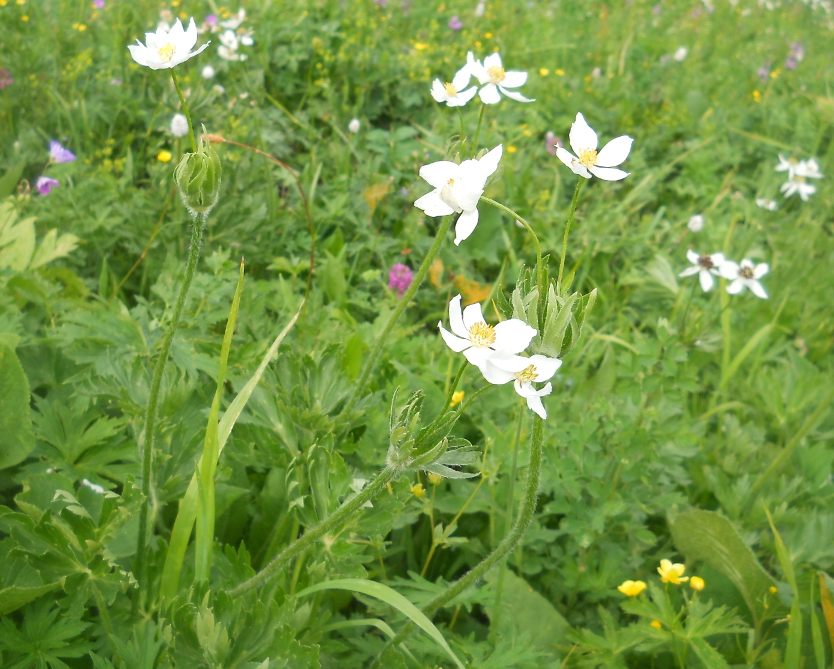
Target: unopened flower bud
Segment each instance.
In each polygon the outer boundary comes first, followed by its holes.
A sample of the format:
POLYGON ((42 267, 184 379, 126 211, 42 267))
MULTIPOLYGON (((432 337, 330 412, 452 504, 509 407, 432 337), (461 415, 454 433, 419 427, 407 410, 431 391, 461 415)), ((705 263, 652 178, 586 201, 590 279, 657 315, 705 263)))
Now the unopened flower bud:
POLYGON ((183 202, 193 217, 201 216, 205 217, 218 201, 222 172, 222 166, 218 155, 206 137, 200 137, 199 146, 197 153, 187 153, 183 155, 174 173, 174 180, 178 187, 183 202))

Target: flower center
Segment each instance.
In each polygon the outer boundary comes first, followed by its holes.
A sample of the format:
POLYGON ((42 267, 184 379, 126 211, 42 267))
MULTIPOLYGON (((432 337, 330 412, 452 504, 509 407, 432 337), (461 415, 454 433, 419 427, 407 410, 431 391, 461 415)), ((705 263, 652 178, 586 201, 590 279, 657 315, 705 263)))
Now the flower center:
POLYGON ((517 380, 522 383, 527 383, 537 380, 538 372, 534 365, 531 364, 523 370, 515 374, 517 380))
POLYGON ((453 84, 447 82, 445 85, 445 91, 448 96, 452 97, 456 97, 458 93, 458 92, 456 88, 453 84))
POLYGON ((745 266, 740 268, 739 276, 744 279, 753 279, 754 277, 753 269, 745 266))
POLYGON ((703 255, 699 257, 698 264, 701 267, 706 270, 713 269, 714 265, 709 255, 703 255))
POLYGON ((463 208, 459 204, 456 199, 454 190, 455 178, 449 178, 447 182, 440 191, 440 198, 457 212, 462 212, 463 208))
POLYGON ((158 48, 158 56, 162 62, 169 62, 172 58, 176 50, 176 46, 169 42, 165 46, 158 48))
POLYGON ((493 84, 497 84, 504 80, 505 76, 505 71, 503 67, 493 66, 487 69, 487 74, 493 84))
POLYGON ((807 181, 808 180, 804 177, 799 175, 795 175, 794 177, 794 181, 800 183, 806 183, 807 181))
POLYGON ((597 151, 589 149, 582 149, 579 153, 579 162, 587 168, 589 168, 596 165, 597 159, 597 151))
POLYGON ((468 335, 470 343, 475 347, 488 347, 495 343, 496 337, 494 328, 482 321, 474 324, 468 329, 468 335))

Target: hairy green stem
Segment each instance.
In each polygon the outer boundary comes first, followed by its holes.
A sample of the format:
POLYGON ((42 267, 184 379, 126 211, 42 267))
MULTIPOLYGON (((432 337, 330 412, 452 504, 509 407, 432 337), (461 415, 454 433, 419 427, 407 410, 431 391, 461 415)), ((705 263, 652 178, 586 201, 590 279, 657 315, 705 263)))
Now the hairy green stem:
POLYGON ((562 281, 565 262, 567 251, 567 246, 570 229, 572 225, 581 189, 585 182, 585 178, 580 178, 577 183, 572 200, 568 219, 566 225, 563 240, 562 251, 558 276, 557 281, 557 290, 561 291, 562 281))
POLYGON ((479 116, 472 146, 471 156, 473 159, 477 152, 478 142, 480 134, 482 123, 484 117, 486 106, 485 104, 482 104, 480 109, 479 116))
MULTIPOLYGON (((515 549, 523 537, 532 521, 535 512, 542 464, 544 420, 535 416, 532 434, 530 458, 524 497, 522 501, 519 516, 510 532, 492 552, 470 571, 423 607, 422 612, 429 618, 441 608, 470 587, 515 549)), ((388 644, 396 645, 402 642, 414 629, 413 623, 409 622, 403 628, 388 644)), ((379 667, 378 658, 371 667, 379 667)))
POLYGON ((142 488, 144 499, 140 512, 135 577, 139 585, 139 591, 133 602, 133 613, 137 612, 148 585, 145 581, 146 545, 148 537, 149 513, 151 494, 152 464, 155 426, 161 383, 173 338, 176 332, 199 258, 203 239, 204 221, 201 216, 193 220, 190 249, 182 285, 174 308, 169 326, 162 340, 162 344, 153 374, 146 416, 143 447, 142 488))
POLYGON ((376 338, 366 361, 349 397, 342 414, 349 415, 365 386, 385 342, 392 329, 423 281, 433 261, 440 249, 453 220, 453 216, 448 216, 443 219, 433 243, 418 270, 410 286, 400 299, 394 311, 383 329, 376 338))
POLYGON ((400 473, 399 469, 392 467, 385 467, 373 481, 355 496, 346 502, 328 518, 312 529, 306 532, 298 539, 289 545, 277 555, 258 573, 229 592, 230 597, 238 597, 253 589, 265 584, 272 578, 277 575, 284 566, 308 547, 312 545, 321 538, 342 526, 344 522, 368 501, 374 498, 400 473))
POLYGON ((192 152, 197 153, 197 146, 190 112, 180 87, 178 79, 173 68, 170 69, 172 79, 182 107, 185 116, 187 120, 189 131, 189 136, 192 152))
POLYGON ((457 107, 457 110, 460 122, 460 149, 461 155, 464 155, 465 129, 465 125, 463 115, 460 107, 457 107))

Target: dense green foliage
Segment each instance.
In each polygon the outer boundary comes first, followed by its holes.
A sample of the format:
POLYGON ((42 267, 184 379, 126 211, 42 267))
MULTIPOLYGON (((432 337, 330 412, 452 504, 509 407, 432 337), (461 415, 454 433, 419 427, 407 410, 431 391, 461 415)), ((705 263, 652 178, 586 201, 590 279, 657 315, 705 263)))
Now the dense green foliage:
MULTIPOLYGON (((168 73, 137 66, 125 47, 160 21, 158 1, 0 0, 0 527, 0 665, 17 668, 364 667, 453 666, 450 652, 472 667, 830 667, 834 634, 834 368, 834 186, 833 42, 827 3, 784 2, 772 11, 752 0, 591 2, 490 1, 479 18, 473 1, 249 0, 243 29, 255 31, 244 62, 220 59, 216 33, 208 50, 176 68, 196 126, 274 156, 296 170, 308 200, 317 243, 309 295, 311 240, 304 201, 289 170, 234 143, 214 144, 224 168, 219 202, 208 218, 202 254, 163 377, 155 451, 147 600, 139 602, 135 572, 145 420, 154 364, 182 282, 192 226, 174 188, 173 171, 188 142, 168 130, 180 103, 168 73), (625 133, 635 138, 624 182, 590 181, 581 193, 566 261, 572 291, 596 292, 596 302, 553 383, 534 523, 507 561, 432 616, 451 651, 427 634, 412 634, 403 647, 382 649, 413 614, 397 593, 420 608, 488 554, 508 534, 523 493, 532 415, 509 385, 482 392, 453 426, 449 463, 471 478, 396 477, 343 528, 302 550, 267 586, 235 598, 230 593, 301 534, 325 519, 387 464, 391 399, 422 390, 424 416, 440 413, 460 362, 436 333, 453 295, 481 302, 491 323, 536 254, 530 238, 507 214, 481 203, 479 227, 460 247, 447 238, 426 281, 397 323, 366 388, 350 400, 371 345, 400 301, 387 276, 395 263, 419 267, 441 222, 412 206, 430 187, 417 176, 421 165, 445 158, 462 121, 471 133, 478 119, 477 99, 458 113, 431 100, 430 81, 450 79, 472 49, 479 59, 499 48, 507 69, 528 70, 527 105, 507 99, 486 109, 480 147, 504 146, 502 169, 485 194, 525 216, 557 266, 576 176, 548 152, 548 130, 564 140, 578 111, 605 141, 625 133), (156 597, 174 523, 203 449, 215 390, 223 413, 250 378, 308 294, 306 304, 225 441, 216 471, 214 552, 209 581, 195 581, 195 542, 186 551, 179 589, 163 603, 156 597), (769 263, 766 299, 726 293, 724 282, 704 294, 695 277, 680 278, 688 249, 769 263), (817 160, 824 176, 807 202, 778 192, 785 175, 774 171, 779 155, 817 160), (705 580, 704 591, 661 582, 656 567, 667 557, 705 580), (79 157, 46 169, 61 185, 45 196, 36 191, 54 138, 79 157), (217 371, 242 257, 246 271, 227 365, 217 371), (645 593, 629 598, 616 590, 626 579, 647 581, 645 593), (695 213, 706 219, 699 233, 686 226, 695 213), (778 201, 775 212, 756 205, 757 197, 778 201), (786 66, 801 41, 805 56, 786 66)), ((161 8, 171 16, 230 15, 210 0, 183 0, 161 8)), ((470 366, 458 386, 469 399, 485 382, 470 366)))

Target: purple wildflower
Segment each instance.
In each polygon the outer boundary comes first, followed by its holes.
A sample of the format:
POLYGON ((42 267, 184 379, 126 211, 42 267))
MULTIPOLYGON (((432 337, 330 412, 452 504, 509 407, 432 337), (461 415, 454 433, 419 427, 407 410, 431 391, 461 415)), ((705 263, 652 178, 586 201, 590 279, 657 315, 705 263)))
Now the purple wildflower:
POLYGON ((50 148, 51 162, 58 163, 62 163, 73 162, 76 158, 75 154, 64 147, 58 142, 53 139, 50 143, 50 148))
POLYGON ((93 0, 93 5, 98 9, 102 9, 104 8, 106 4, 105 0, 93 0))
POLYGON ((759 79, 764 83, 768 81, 770 77, 770 62, 767 62, 766 64, 759 68, 758 73, 759 79))
POLYGON ((376 4, 380 7, 384 7, 383 8, 387 6, 387 0, 374 0, 375 4, 376 4))
POLYGON ((204 22, 209 25, 216 25, 218 22, 216 15, 212 14, 208 14, 205 18, 204 22))
POLYGON ((448 27, 454 31, 458 31, 463 28, 463 24, 457 15, 451 17, 448 23, 448 27))
POLYGON ((402 297, 411 285, 413 281, 413 271, 407 266, 398 262, 389 270, 389 282, 388 287, 392 290, 396 290, 398 297, 402 297))
POLYGON ((548 131, 545 136, 545 147, 548 152, 552 155, 557 155, 557 149, 562 147, 563 145, 562 141, 557 137, 555 135, 552 131, 548 131))
POLYGON ((794 57, 790 56, 785 60, 785 68, 789 70, 795 70, 798 64, 798 61, 794 57))
POLYGON ((60 186, 60 182, 50 177, 44 176, 40 176, 37 180, 36 184, 37 188, 41 195, 48 195, 51 191, 51 190, 60 186))
POLYGON ((796 42, 790 45, 790 52, 788 57, 785 62, 785 69, 794 70, 803 59, 805 54, 803 46, 801 42, 796 42))
POLYGON ((0 68, 0 91, 11 85, 14 81, 9 71, 5 70, 7 69, 0 68))

